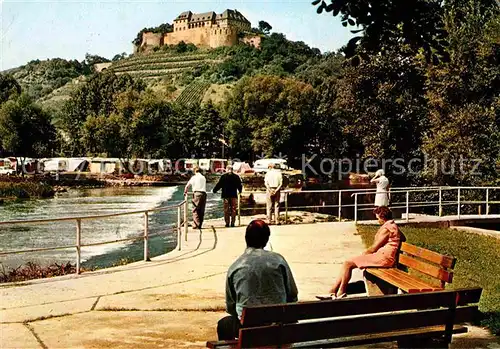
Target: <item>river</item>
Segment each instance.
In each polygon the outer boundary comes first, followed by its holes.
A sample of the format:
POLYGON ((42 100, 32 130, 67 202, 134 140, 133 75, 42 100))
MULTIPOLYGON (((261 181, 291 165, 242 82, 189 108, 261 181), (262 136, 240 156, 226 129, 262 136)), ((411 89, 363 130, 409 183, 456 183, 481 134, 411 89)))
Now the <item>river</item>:
MULTIPOLYGON (((0 207, 0 221, 42 219, 110 214, 121 212, 143 210, 174 205, 183 200, 183 185, 173 187, 112 187, 93 189, 72 189, 65 193, 59 193, 56 197, 49 199, 26 200, 7 203, 0 207)), ((7 251, 58 246, 75 245, 76 232, 75 221, 49 223, 13 225, 2 226, 0 233, 0 251, 7 251)), ((87 244, 128 238, 143 235, 143 215, 136 214, 95 220, 82 220, 82 244, 87 244)), ((82 248, 82 266, 87 268, 108 267, 124 259, 128 261, 136 261, 143 258, 143 241, 118 243, 82 248)), ((165 235, 149 238, 150 257, 156 256, 170 251, 176 246, 177 238, 173 230, 177 220, 177 210, 150 213, 149 220, 149 233, 161 232, 165 235)), ((75 262, 75 248, 62 250, 19 254, 0 257, 0 263, 7 267, 15 267, 31 261, 40 264, 75 262)), ((219 195, 209 194, 206 212, 206 219, 222 217, 222 202, 219 195)), ((211 190, 214 184, 208 183, 207 190, 211 190)))

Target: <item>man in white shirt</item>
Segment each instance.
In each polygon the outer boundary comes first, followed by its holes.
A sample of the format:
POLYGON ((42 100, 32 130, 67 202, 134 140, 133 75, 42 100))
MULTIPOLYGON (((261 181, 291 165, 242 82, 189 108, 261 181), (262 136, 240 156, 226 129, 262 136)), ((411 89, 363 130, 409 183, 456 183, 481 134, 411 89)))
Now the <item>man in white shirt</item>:
POLYGON ((279 213, 280 191, 283 181, 282 175, 280 170, 274 168, 274 164, 270 163, 268 166, 268 171, 265 176, 264 182, 266 187, 266 203, 267 215, 269 224, 273 224, 272 221, 272 212, 274 206, 274 213, 275 223, 279 225, 279 213))
POLYGON ((187 195, 188 189, 191 185, 193 194, 192 205, 193 203, 193 229, 201 229, 203 224, 206 202, 207 197, 206 190, 206 178, 202 175, 198 166, 195 166, 193 170, 194 174, 185 186, 184 195, 187 195))

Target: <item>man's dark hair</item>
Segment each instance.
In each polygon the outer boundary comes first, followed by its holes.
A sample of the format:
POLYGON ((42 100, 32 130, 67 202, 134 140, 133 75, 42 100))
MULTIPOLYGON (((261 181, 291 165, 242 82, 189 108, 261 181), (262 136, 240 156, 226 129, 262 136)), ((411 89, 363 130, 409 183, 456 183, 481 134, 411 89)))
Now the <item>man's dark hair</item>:
POLYGON ((380 218, 385 221, 390 220, 393 218, 392 212, 388 207, 384 206, 380 206, 380 207, 375 208, 373 212, 375 215, 379 215, 380 218))
POLYGON ((270 234, 270 229, 267 223, 262 220, 258 219, 250 222, 246 229, 245 239, 247 247, 258 248, 264 248, 269 240, 270 234))

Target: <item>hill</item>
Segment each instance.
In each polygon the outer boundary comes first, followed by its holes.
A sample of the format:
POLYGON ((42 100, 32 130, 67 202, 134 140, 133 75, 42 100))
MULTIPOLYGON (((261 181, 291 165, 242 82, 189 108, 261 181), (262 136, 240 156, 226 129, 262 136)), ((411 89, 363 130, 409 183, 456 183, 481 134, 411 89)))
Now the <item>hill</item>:
POLYGON ((91 68, 83 62, 79 62, 76 60, 67 60, 59 58, 55 58, 43 61, 34 60, 20 67, 12 69, 7 72, 13 76, 21 86, 23 90, 37 100, 50 94, 55 90, 63 86, 80 76, 91 74, 91 68))
MULTIPOLYGON (((145 85, 167 101, 178 101, 181 105, 203 104, 211 101, 217 104, 222 101, 235 83, 245 76, 253 76, 259 74, 271 74, 281 76, 296 76, 306 81, 310 76, 308 68, 325 58, 318 49, 311 48, 304 43, 290 41, 282 34, 273 33, 264 37, 260 49, 244 45, 239 45, 214 49, 201 49, 191 44, 180 43, 179 45, 157 48, 153 51, 136 53, 128 57, 124 54, 115 56, 107 70, 119 75, 127 74, 136 79, 141 79, 145 85)), ((18 81, 24 92, 28 93, 34 100, 51 109, 60 109, 64 102, 70 98, 72 93, 93 73, 94 64, 109 61, 102 57, 87 54, 85 60, 81 62, 56 58, 43 61, 35 60, 8 72, 18 81)))

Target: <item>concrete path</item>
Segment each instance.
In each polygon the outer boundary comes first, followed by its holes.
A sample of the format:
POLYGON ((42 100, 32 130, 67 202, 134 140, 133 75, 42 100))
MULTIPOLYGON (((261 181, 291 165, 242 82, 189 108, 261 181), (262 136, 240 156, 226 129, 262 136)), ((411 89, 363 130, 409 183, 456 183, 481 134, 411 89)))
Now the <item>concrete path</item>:
MULTIPOLYGON (((224 287, 227 268, 245 250, 244 227, 232 228, 222 228, 222 221, 214 221, 215 230, 205 228, 202 232, 190 230, 187 242, 182 241, 182 251, 177 250, 148 262, 142 262, 85 274, 47 279, 0 287, 0 348, 204 348, 206 340, 216 339, 215 327, 217 320, 224 316, 224 287)), ((327 292, 344 259, 348 256, 359 254, 364 248, 353 223, 317 223, 299 225, 273 226, 269 248, 284 255, 290 265, 299 288, 299 300, 313 300, 316 294, 327 292)), ((456 343, 470 343, 472 337, 475 341, 473 347, 494 348, 495 342, 487 332, 481 333, 475 328, 472 333, 457 339, 456 343)), ((354 276, 354 280, 362 278, 358 271, 354 276)))

